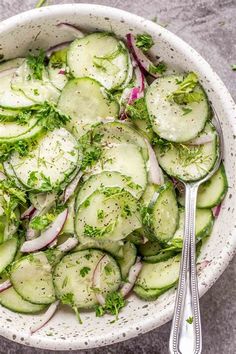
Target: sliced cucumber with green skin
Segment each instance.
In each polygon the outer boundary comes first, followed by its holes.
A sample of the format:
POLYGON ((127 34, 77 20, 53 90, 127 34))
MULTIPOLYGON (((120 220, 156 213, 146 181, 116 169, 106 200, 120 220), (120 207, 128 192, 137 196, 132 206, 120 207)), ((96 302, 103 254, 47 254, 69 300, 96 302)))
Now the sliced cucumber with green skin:
POLYGON ((98 134, 102 137, 100 142, 101 146, 107 146, 120 144, 124 143, 138 145, 142 151, 145 160, 148 160, 149 156, 147 146, 144 137, 136 131, 133 126, 129 124, 115 121, 117 122, 111 122, 97 126, 93 131, 93 136, 98 134))
POLYGON ((20 125, 14 122, 15 121, 9 122, 0 122, 0 142, 13 142, 19 140, 24 139, 24 135, 31 131, 35 126, 37 123, 37 119, 33 118, 31 119, 30 119, 28 123, 24 125, 20 125))
POLYGON ((166 289, 172 287, 178 281, 180 266, 180 260, 181 256, 177 254, 177 256, 170 258, 166 261, 155 263, 150 264, 150 263, 143 262, 143 266, 141 271, 136 281, 136 285, 140 286, 147 290, 150 289, 166 289))
POLYGON ((146 120, 136 119, 135 119, 133 123, 141 134, 145 136, 149 141, 149 142, 153 142, 152 141, 154 134, 152 129, 150 129, 150 125, 149 124, 146 120))
POLYGON ((10 310, 18 313, 29 314, 37 313, 45 309, 46 305, 37 304, 33 304, 25 300, 17 293, 13 287, 10 287, 0 293, 0 304, 10 310))
POLYGON ((134 293, 139 297, 144 300, 149 301, 153 301, 155 300, 161 295, 170 289, 173 286, 161 289, 145 289, 141 286, 137 285, 135 285, 133 289, 134 293))
POLYGON ((174 144, 171 143, 163 146, 156 145, 154 149, 158 159, 159 164, 164 170, 168 174, 172 176, 180 179, 184 181, 195 181, 200 179, 207 175, 209 171, 213 168, 218 155, 218 139, 215 130, 211 124, 208 122, 204 130, 206 134, 209 132, 213 134, 214 138, 211 142, 202 145, 194 146, 192 145, 174 144))
MULTIPOLYGON (((214 222, 214 218, 211 209, 196 209, 196 221, 195 232, 196 242, 200 241, 203 237, 209 236, 212 230, 214 222)), ((176 240, 178 245, 179 243, 178 249, 180 245, 181 247, 181 240, 183 240, 184 230, 184 212, 185 214, 184 208, 179 208, 179 225, 173 237, 169 242, 169 245, 175 245, 176 240)))
POLYGON ((4 108, 15 109, 19 109, 33 107, 35 104, 35 102, 31 100, 27 97, 22 92, 13 90, 11 86, 12 76, 12 74, 7 74, 7 75, 0 78, 0 107, 4 108))
POLYGON ((17 238, 14 237, 9 240, 4 242, 5 243, 0 244, 0 273, 13 261, 17 251, 18 246, 18 242, 17 238))
POLYGON ((67 52, 68 48, 67 48, 60 50, 53 53, 50 58, 48 66, 48 71, 49 77, 51 82, 57 89, 62 90, 68 81, 68 79, 66 75, 67 71, 67 52))
POLYGON ((98 174, 93 175, 88 178, 81 187, 78 193, 76 200, 76 209, 96 190, 105 187, 117 187, 126 190, 130 193, 137 199, 139 199, 142 193, 142 189, 137 185, 136 185, 126 176, 122 175, 118 172, 107 172, 105 171, 98 174))
POLYGON ((21 111, 19 110, 14 110, 2 108, 0 106, 0 121, 3 122, 10 122, 15 120, 17 116, 21 111))
POLYGON ((15 59, 10 59, 1 63, 0 64, 0 72, 11 69, 18 68, 25 60, 25 58, 13 58, 15 59))
POLYGON ((68 65, 74 77, 90 77, 95 79, 101 83, 105 87, 110 90, 113 89, 118 89, 126 80, 129 69, 128 51, 123 42, 120 41, 110 34, 103 32, 105 33, 93 33, 73 41, 69 48, 67 58, 68 65))
POLYGON ((139 228, 141 229, 138 229, 134 231, 129 235, 126 237, 126 241, 132 242, 133 243, 138 246, 139 245, 143 244, 144 240, 144 233, 143 228, 139 228))
POLYGON ((26 59, 21 66, 17 69, 13 75, 12 79, 11 84, 13 90, 22 92, 31 100, 39 104, 47 101, 53 102, 57 102, 59 98, 60 92, 50 81, 47 70, 46 68, 43 68, 42 75, 42 80, 34 78, 33 72, 27 63, 26 59))
MULTIPOLYGON (((201 185, 200 186, 198 190, 197 203, 197 208, 212 208, 221 203, 221 202, 225 196, 226 193, 228 188, 228 182, 223 163, 221 165, 217 172, 207 181, 201 185)), ((178 198, 178 202, 182 205, 184 206, 184 195, 180 194, 178 198)))
POLYGON ((143 257, 143 261, 145 261, 147 263, 156 263, 166 261, 171 258, 175 256, 178 252, 174 250, 169 250, 161 249, 156 255, 148 256, 143 257))
POLYGON ((137 202, 129 192, 116 188, 105 188, 95 191, 78 209, 75 218, 75 230, 80 242, 83 243, 91 239, 118 241, 124 238, 133 231, 141 227, 141 219, 137 202))
POLYGON ((49 304, 55 301, 55 293, 52 280, 51 267, 49 263, 45 254, 40 252, 22 258, 13 264, 11 271, 10 279, 14 288, 21 297, 25 300, 30 302, 34 304, 49 304))
POLYGON ((150 116, 151 122, 154 132, 158 134, 160 137, 169 141, 178 142, 185 142, 194 138, 203 130, 210 113, 210 109, 206 94, 200 85, 197 85, 194 92, 200 92, 204 98, 199 102, 193 102, 186 105, 180 105, 169 99, 168 96, 179 88, 177 82, 182 81, 184 77, 181 75, 175 75, 158 78, 154 81, 147 90, 146 97, 147 108, 150 116), (186 115, 186 108, 190 110, 186 115))
MULTIPOLYGON (((26 140, 28 141, 31 140, 38 138, 45 131, 41 125, 36 123, 33 127, 24 133, 20 135, 16 136, 8 137, 7 139, 5 138, 0 138, 0 142, 7 143, 11 144, 19 141, 26 140)), ((13 121, 12 123, 14 123, 13 121)))
POLYGON ((113 145, 108 147, 104 147, 100 158, 87 172, 84 178, 88 177, 92 175, 100 173, 104 171, 111 172, 118 172, 123 175, 129 177, 131 182, 133 182, 138 187, 141 192, 145 189, 147 182, 147 174, 145 161, 141 150, 139 147, 132 144, 127 144, 123 144, 113 145))
POLYGON ((123 258, 117 260, 119 267, 120 267, 122 279, 125 281, 128 276, 130 269, 134 264, 136 260, 137 254, 137 250, 134 244, 130 242, 126 242, 123 248, 123 258))
POLYGON ((116 258, 123 258, 124 254, 124 245, 122 241, 115 242, 107 240, 99 240, 95 239, 93 240, 89 240, 84 243, 80 243, 74 250, 73 248, 73 252, 75 252, 88 249, 99 249, 101 250, 109 253, 116 258))
POLYGON ((168 242, 173 236, 175 232, 178 225, 178 208, 175 193, 173 186, 171 182, 167 182, 156 191, 148 207, 144 209, 143 218, 143 223, 145 228, 146 236, 152 241, 158 241, 162 243, 168 242))
POLYGON ((30 154, 25 157, 20 156, 18 153, 14 153, 11 157, 10 162, 18 179, 19 179, 21 183, 31 190, 36 191, 44 190, 45 191, 50 190, 59 186, 66 180, 69 183, 70 176, 79 163, 79 153, 77 147, 77 143, 74 137, 64 128, 60 128, 48 133, 39 139, 37 144, 31 152, 30 154))
POLYGON ((97 291, 105 297, 109 293, 117 290, 121 282, 120 270, 115 260, 110 256, 98 250, 91 249, 77 252, 65 256, 55 268, 53 276, 56 293, 60 300, 68 294, 73 294, 73 305, 78 308, 90 308, 97 304, 96 291, 97 291), (93 278, 96 267, 98 263, 105 256, 107 260, 106 264, 100 268, 100 286, 96 285, 96 289, 94 289, 93 278))
POLYGON ((117 101, 110 96, 103 86, 93 79, 85 77, 87 78, 81 78, 70 80, 63 89, 58 104, 58 109, 71 117, 71 121, 67 123, 67 127, 75 136, 79 138, 90 130, 92 126, 109 117, 118 117, 119 111, 119 105, 117 101))
POLYGON ((138 250, 139 254, 144 257, 149 256, 153 256, 157 254, 161 249, 161 246, 159 242, 158 241, 154 241, 154 242, 149 241, 144 244, 139 245, 138 250))

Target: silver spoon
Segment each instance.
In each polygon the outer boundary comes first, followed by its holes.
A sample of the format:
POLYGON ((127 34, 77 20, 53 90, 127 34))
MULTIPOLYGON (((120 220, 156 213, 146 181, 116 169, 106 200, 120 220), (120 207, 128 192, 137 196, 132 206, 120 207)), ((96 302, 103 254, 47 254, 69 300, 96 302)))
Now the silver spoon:
POLYGON ((187 182, 181 181, 185 187, 185 215, 184 234, 182 255, 179 280, 175 303, 174 315, 173 318, 169 343, 169 350, 170 354, 200 354, 202 351, 202 342, 201 323, 199 302, 198 285, 196 267, 195 227, 196 207, 197 194, 199 186, 213 176, 213 175, 219 168, 223 154, 223 134, 217 114, 213 108, 214 114, 214 118, 213 122, 219 137, 219 153, 213 168, 203 179, 195 182, 187 182))

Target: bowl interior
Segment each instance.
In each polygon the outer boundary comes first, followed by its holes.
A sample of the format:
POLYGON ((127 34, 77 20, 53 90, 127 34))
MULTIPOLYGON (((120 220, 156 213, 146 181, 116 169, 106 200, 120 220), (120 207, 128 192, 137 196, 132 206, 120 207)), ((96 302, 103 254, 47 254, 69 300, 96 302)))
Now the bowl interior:
MULTIPOLYGON (((201 295, 210 288, 226 267, 233 254, 236 244, 233 234, 236 229, 236 212, 234 208, 236 201, 235 187, 236 171, 235 165, 236 147, 236 133, 235 129, 236 117, 235 107, 230 96, 222 82, 198 53, 177 37, 158 25, 139 17, 117 9, 94 5, 79 4, 54 6, 27 12, 14 17, 0 24, 0 52, 6 59, 24 55, 30 50, 40 48, 47 48, 58 43, 73 39, 72 35, 63 30, 59 30, 56 25, 61 22, 67 22, 77 25, 81 30, 90 31, 104 30, 113 32, 123 38, 127 32, 139 33, 147 32, 152 35, 156 44, 151 51, 153 56, 159 56, 168 64, 178 70, 185 71, 191 70, 197 72, 208 95, 220 117, 224 134, 225 144, 224 160, 230 188, 222 208, 220 215, 216 221, 212 235, 202 248, 201 259, 211 261, 210 265, 201 271, 199 282, 199 287, 201 295)), ((62 307, 51 321, 42 330, 29 337, 29 328, 33 322, 38 321, 38 316, 32 316, 16 314, 0 307, 1 328, 0 334, 21 343, 38 347, 56 350, 86 348, 108 344, 127 339, 162 325, 171 318, 174 300, 174 289, 162 295, 156 302, 144 302, 131 295, 128 305, 120 315, 118 322, 111 323, 111 317, 96 318, 94 313, 85 312, 81 314, 83 325, 79 324, 74 315, 69 309, 62 307)))

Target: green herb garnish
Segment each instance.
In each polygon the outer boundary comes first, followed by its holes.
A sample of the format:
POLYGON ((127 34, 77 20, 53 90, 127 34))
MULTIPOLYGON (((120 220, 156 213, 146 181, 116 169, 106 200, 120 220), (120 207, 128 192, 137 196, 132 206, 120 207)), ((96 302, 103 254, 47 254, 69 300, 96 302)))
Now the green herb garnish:
POLYGON ((60 128, 60 127, 65 125, 71 118, 67 115, 66 115, 59 111, 53 103, 46 102, 41 106, 39 108, 35 114, 35 118, 38 119, 38 124, 39 124, 45 129, 49 131, 53 131, 56 128, 60 128))
POLYGON ((232 64, 234 65, 231 65, 231 69, 234 71, 236 71, 236 64, 232 64))
POLYGON ((180 105, 182 104, 186 104, 194 102, 200 102, 203 98, 203 93, 201 92, 194 91, 198 83, 198 78, 196 74, 192 72, 190 72, 183 80, 183 81, 177 83, 179 87, 178 89, 167 96, 168 100, 172 100, 176 103, 180 105))
POLYGON ((118 315, 120 311, 125 305, 126 303, 124 299, 120 293, 118 292, 110 292, 106 297, 105 301, 105 305, 103 306, 100 305, 95 307, 96 315, 97 317, 101 317, 102 316, 106 313, 109 313, 115 316, 115 320, 118 320, 118 315))
POLYGON ((46 58, 44 50, 40 49, 39 54, 36 56, 29 54, 26 60, 28 65, 32 72, 33 77, 38 80, 42 80, 42 77, 44 69, 45 58, 46 58))
POLYGON ((30 227, 35 230, 41 231, 45 229, 54 221, 56 217, 55 215, 51 213, 47 213, 47 214, 41 216, 37 216, 33 218, 30 222, 30 227))
POLYGON ((147 52, 154 44, 154 42, 151 35, 147 34, 138 34, 136 37, 136 46, 141 49, 142 49, 143 52, 147 52))
POLYGON ((136 100, 135 100, 132 105, 127 105, 126 112, 130 119, 134 120, 134 121, 138 119, 141 120, 146 120, 149 124, 150 122, 149 115, 147 109, 146 103, 144 98, 140 98, 136 100))
POLYGON ((187 320, 186 318, 186 322, 190 324, 194 323, 193 322, 193 318, 191 315, 187 320))
POLYGON ((158 74, 162 75, 167 69, 167 67, 165 63, 163 62, 158 63, 157 65, 153 65, 149 66, 149 72, 152 74, 158 74))
POLYGON ((186 115, 192 112, 192 109, 188 107, 184 107, 182 108, 183 114, 184 115, 186 115))
POLYGON ((74 295, 72 293, 68 293, 64 295, 60 299, 62 303, 67 305, 71 306, 73 310, 74 310, 78 320, 81 325, 82 323, 82 321, 80 316, 79 311, 76 305, 75 306, 74 295))
POLYGON ((91 268, 84 266, 86 267, 84 267, 80 270, 80 274, 83 278, 84 277, 88 274, 91 269, 91 268))

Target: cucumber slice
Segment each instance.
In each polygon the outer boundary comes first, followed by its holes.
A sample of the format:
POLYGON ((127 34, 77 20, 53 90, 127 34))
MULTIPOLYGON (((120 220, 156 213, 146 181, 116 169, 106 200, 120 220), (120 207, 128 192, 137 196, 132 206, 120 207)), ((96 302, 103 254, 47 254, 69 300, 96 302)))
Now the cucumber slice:
POLYGON ((44 67, 42 75, 42 80, 35 79, 33 75, 32 71, 28 65, 26 59, 21 66, 17 69, 13 75, 11 83, 13 90, 22 92, 31 100, 37 103, 42 103, 46 101, 57 102, 60 94, 60 92, 50 81, 47 70, 44 67))
POLYGON ((133 289, 134 293, 139 297, 144 300, 151 301, 155 300, 161 295, 165 292, 171 288, 169 287, 161 289, 145 289, 141 286, 137 285, 135 285, 133 289))
MULTIPOLYGON (((28 123, 24 125, 20 125, 14 122, 0 122, 0 142, 13 142, 22 139, 24 139, 24 136, 35 127, 37 123, 37 119, 33 118, 31 119, 30 119, 28 123)), ((41 130, 41 127, 37 129, 37 130, 41 130)))
POLYGON ((133 231, 141 227, 141 222, 137 203, 130 193, 118 188, 106 188, 96 191, 78 208, 75 219, 75 228, 77 236, 82 243, 94 238, 100 240, 108 239, 112 241, 117 241, 124 238, 133 231))
POLYGON ((19 110, 14 110, 2 108, 0 106, 0 121, 3 122, 10 122, 15 120, 17 116, 21 111, 19 110))
POLYGON ((122 279, 125 281, 128 276, 130 269, 134 264, 136 260, 137 252, 137 250, 134 244, 130 242, 126 242, 123 248, 123 258, 117 260, 119 267, 120 267, 122 279))
POLYGON ((93 125, 108 117, 118 117, 119 111, 119 103, 109 95, 104 88, 96 81, 90 78, 77 78, 79 79, 70 80, 63 89, 58 104, 58 109, 71 117, 71 121, 67 125, 68 129, 78 138, 85 134, 91 127, 93 125))
POLYGON ((0 304, 8 309, 19 313, 30 314, 37 313, 45 309, 47 305, 33 304, 25 300, 13 289, 15 288, 11 287, 7 289, 0 293, 0 304))
POLYGON ((127 176, 122 175, 118 172, 108 172, 104 171, 99 174, 91 175, 85 182, 80 189, 77 196, 76 203, 76 209, 95 191, 104 187, 117 187, 126 190, 131 194, 137 199, 139 199, 142 193, 141 188, 133 183, 127 176))
POLYGON ((99 249, 108 253, 109 253, 116 258, 123 258, 124 254, 124 246, 122 241, 118 241, 114 242, 107 240, 99 240, 95 239, 97 240, 89 240, 84 243, 80 243, 74 250, 73 248, 73 252, 75 252, 88 249, 99 249))
POLYGON ((113 145, 108 147, 104 147, 99 161, 94 164, 87 172, 86 176, 84 178, 88 177, 92 175, 100 173, 104 171, 114 172, 118 172, 123 175, 129 177, 131 182, 133 182, 137 186, 141 192, 145 189, 147 182, 147 175, 145 161, 143 157, 142 152, 139 147, 132 144, 119 144, 117 145, 113 145))
POLYGON ((53 53, 50 58, 48 66, 48 71, 49 77, 51 82, 57 89, 62 90, 68 81, 68 79, 66 75, 67 71, 67 52, 68 48, 67 48, 60 50, 53 53))
POLYGON ((35 102, 28 98, 21 92, 13 90, 11 86, 12 76, 12 74, 7 74, 7 75, 0 78, 0 107, 4 108, 15 109, 19 109, 23 108, 32 107, 35 105, 35 102))
POLYGON ((144 235, 143 237, 144 233, 143 228, 139 228, 141 229, 138 229, 134 231, 126 237, 126 241, 127 241, 131 242, 137 246, 141 244, 143 244, 144 240, 144 235))
POLYGON ((110 34, 103 32, 105 33, 93 33, 73 41, 69 48, 68 52, 67 61, 71 71, 75 77, 86 77, 88 76, 97 80, 105 87, 110 90, 113 89, 118 89, 126 80, 129 69, 128 51, 123 42, 120 41, 110 34))
POLYGON ((222 164, 219 169, 211 178, 211 179, 200 185, 198 192, 197 201, 197 207, 200 208, 212 208, 220 203, 223 199, 224 198, 228 188, 228 184, 227 177, 225 172, 224 165, 222 164))
POLYGON ((194 102, 190 103, 186 106, 184 105, 180 105, 168 99, 168 95, 177 90, 178 86, 177 82, 183 80, 183 75, 174 75, 159 78, 154 81, 147 90, 146 97, 147 108, 150 116, 151 122, 154 132, 158 134, 160 137, 172 142, 185 142, 194 138, 202 131, 210 114, 210 110, 207 98, 204 91, 200 85, 198 84, 194 91, 203 93, 203 99, 199 102, 194 102), (187 115, 184 110, 187 106, 191 111, 187 115))
POLYGON ((14 288, 21 297, 25 300, 33 303, 34 304, 49 304, 55 301, 55 294, 52 280, 51 267, 44 253, 40 252, 25 257, 15 262, 11 270, 11 274, 10 278, 14 288))
POLYGON ((147 290, 152 289, 166 289, 171 287, 176 284, 178 280, 180 267, 180 263, 181 255, 176 256, 171 258, 166 261, 151 264, 149 263, 143 262, 143 266, 141 271, 137 279, 136 284, 142 287, 147 290))
POLYGON ((18 245, 18 240, 14 237, 9 240, 4 242, 5 243, 0 244, 0 273, 13 261, 17 251, 18 245))
POLYGON ((23 157, 16 152, 11 157, 10 162, 18 179, 28 188, 34 191, 44 191, 51 190, 61 185, 64 181, 69 182, 69 177, 78 165, 78 161, 79 155, 75 138, 64 128, 60 128, 48 133, 39 139, 37 144, 31 152, 30 155, 23 157))
POLYGON ((161 249, 161 247, 160 243, 156 241, 152 242, 149 241, 144 244, 139 245, 138 250, 139 254, 144 257, 149 256, 153 256, 157 254, 161 249))
POLYGON ((143 215, 143 223, 145 227, 146 235, 151 241, 160 241, 161 243, 165 243, 170 240, 173 236, 176 230, 178 223, 178 208, 176 200, 175 192, 173 186, 171 182, 167 182, 167 183, 160 187, 154 195, 148 207, 144 208, 143 215))
POLYGON ((149 157, 146 143, 142 135, 141 135, 134 129, 132 125, 126 123, 116 122, 111 122, 100 125, 93 130, 93 134, 94 136, 98 135, 102 137, 100 143, 102 146, 108 146, 120 144, 125 143, 129 144, 133 144, 140 147, 141 150, 146 161, 149 157))
POLYGON ((110 292, 117 290, 120 284, 121 280, 119 268, 114 259, 110 256, 98 250, 84 250, 65 256, 55 268, 53 276, 56 292, 58 297, 63 300, 64 297, 68 294, 73 294, 73 305, 79 308, 90 308, 97 304, 96 294, 95 291, 99 291, 104 297, 110 292), (108 264, 100 268, 100 284, 99 288, 93 289, 93 277, 95 269, 98 263, 105 255, 108 264))
MULTIPOLYGON (((212 230, 214 222, 214 218, 211 209, 197 209, 196 212, 196 228, 195 232, 196 242, 198 242, 205 237, 209 236, 212 230)), ((180 247, 181 245, 181 240, 183 240, 184 230, 184 208, 179 208, 179 225, 172 239, 169 243, 171 245, 175 245, 175 241, 179 242, 180 240, 180 247)))
POLYGON ((208 133, 210 132, 214 135, 214 139, 210 142, 206 144, 195 146, 191 145, 175 144, 168 143, 164 146, 158 145, 154 148, 160 165, 166 172, 168 174, 172 176, 183 180, 184 181, 195 181, 200 179, 204 177, 213 167, 215 163, 216 159, 218 155, 218 141, 216 132, 212 125, 208 123, 205 128, 204 133, 208 133))
POLYGON ((143 257, 143 261, 145 261, 147 263, 155 263, 162 262, 166 261, 175 256, 177 252, 174 250, 168 250, 162 249, 160 252, 155 255, 149 256, 147 256, 143 257))
POLYGON ((20 215, 20 213, 18 208, 16 208, 11 212, 15 214, 15 219, 13 220, 8 220, 8 219, 5 213, 3 206, 6 202, 4 198, 1 195, 0 200, 0 244, 11 239, 13 237, 17 230, 19 225, 20 215))

